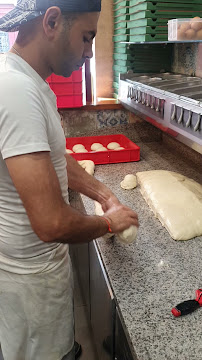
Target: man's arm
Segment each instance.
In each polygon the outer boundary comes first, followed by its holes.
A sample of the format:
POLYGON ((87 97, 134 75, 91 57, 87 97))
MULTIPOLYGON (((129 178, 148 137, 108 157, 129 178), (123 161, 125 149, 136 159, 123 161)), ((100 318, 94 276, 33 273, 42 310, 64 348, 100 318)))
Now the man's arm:
POLYGON ((119 206, 120 204, 119 200, 115 196, 104 184, 97 180, 92 176, 87 173, 77 162, 72 156, 66 154, 67 167, 68 181, 69 188, 76 191, 81 193, 94 200, 98 201, 102 206, 104 213, 113 206, 119 206))
MULTIPOLYGON (((36 153, 17 156, 6 159, 6 164, 13 182, 21 198, 34 231, 43 242, 58 242, 65 243, 88 242, 107 233, 108 229, 108 225, 103 217, 95 216, 90 216, 84 215, 64 202, 61 191, 59 181, 51 160, 49 152, 36 153)), ((121 205, 114 211, 111 210, 105 214, 111 225, 112 231, 116 233, 124 230, 133 224, 138 225, 137 215, 131 210, 121 205)))

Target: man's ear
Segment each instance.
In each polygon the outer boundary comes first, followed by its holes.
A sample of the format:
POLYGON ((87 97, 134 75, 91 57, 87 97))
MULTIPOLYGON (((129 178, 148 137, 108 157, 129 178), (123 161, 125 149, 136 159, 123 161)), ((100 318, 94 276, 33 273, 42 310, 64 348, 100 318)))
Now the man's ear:
POLYGON ((44 31, 48 39, 50 39, 50 40, 54 38, 57 31, 61 28, 62 20, 62 16, 61 11, 59 7, 50 7, 46 12, 43 19, 43 25, 44 31))

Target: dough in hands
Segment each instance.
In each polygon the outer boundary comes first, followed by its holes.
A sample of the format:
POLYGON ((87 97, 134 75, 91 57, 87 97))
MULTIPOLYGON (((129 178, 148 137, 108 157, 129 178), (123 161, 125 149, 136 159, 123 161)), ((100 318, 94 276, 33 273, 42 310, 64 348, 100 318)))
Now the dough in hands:
POLYGON ((134 242, 136 239, 137 235, 137 231, 138 231, 136 226, 132 225, 129 228, 118 234, 117 233, 118 239, 119 241, 126 244, 130 244, 134 242))
POLYGON ((167 230, 173 239, 178 240, 187 240, 202 235, 202 185, 178 173, 161 170, 155 170, 151 171, 139 172, 136 175, 141 188, 142 195, 156 216, 167 230))
POLYGON ((107 147, 108 149, 113 150, 121 146, 120 145, 120 144, 116 142, 112 142, 108 144, 107 147))
POLYGON ((85 149, 84 145, 80 144, 75 144, 77 145, 74 145, 72 149, 74 153, 75 152, 79 152, 76 150, 81 149, 83 149, 81 148, 85 149))
POLYGON ((95 170, 95 165, 93 161, 89 160, 80 160, 82 161, 78 161, 79 165, 83 168, 84 168, 84 169, 88 174, 93 175, 95 170))
MULTIPOLYGON (((137 227, 132 225, 127 229, 125 230, 124 231, 117 234, 117 239, 121 242, 125 244, 129 244, 133 243, 136 239, 137 235, 137 227)), ((102 209, 101 204, 95 201, 95 214, 99 216, 103 216, 104 214, 103 210, 102 209)), ((106 239, 108 239, 115 235, 112 233, 107 233, 107 234, 103 236, 106 239)))
POLYGON ((103 147, 104 146, 100 143, 93 143, 91 146, 91 150, 94 151, 98 150, 98 149, 103 147))
POLYGON ((135 188, 137 185, 137 180, 136 176, 132 174, 127 174, 129 175, 126 175, 124 179, 120 184, 123 189, 129 190, 135 188))
POLYGON ((66 149, 66 153, 69 154, 73 153, 73 151, 69 149, 66 149))

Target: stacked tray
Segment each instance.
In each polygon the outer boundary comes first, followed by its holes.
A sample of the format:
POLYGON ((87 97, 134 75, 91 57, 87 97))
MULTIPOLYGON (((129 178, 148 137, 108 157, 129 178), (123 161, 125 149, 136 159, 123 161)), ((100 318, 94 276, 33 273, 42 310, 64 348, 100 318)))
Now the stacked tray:
POLYGON ((166 2, 162 0, 157 0, 157 2, 147 1, 130 0, 130 4, 128 9, 129 13, 130 19, 127 23, 128 35, 130 42, 155 41, 168 41, 168 27, 167 23, 169 19, 178 18, 191 18, 197 16, 202 16, 202 4, 200 0, 193 0, 183 1, 179 0, 175 3, 174 1, 170 2, 166 2))

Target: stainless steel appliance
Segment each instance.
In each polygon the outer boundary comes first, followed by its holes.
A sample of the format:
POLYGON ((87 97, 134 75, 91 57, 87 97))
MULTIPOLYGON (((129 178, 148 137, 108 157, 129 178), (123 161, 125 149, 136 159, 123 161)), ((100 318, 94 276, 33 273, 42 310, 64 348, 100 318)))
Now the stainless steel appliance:
POLYGON ((185 143, 202 154, 202 79, 197 77, 189 77, 184 75, 168 73, 146 74, 135 74, 129 71, 129 74, 120 74, 119 98, 122 103, 132 111, 139 113, 146 120, 151 122, 155 125, 177 137, 181 141, 185 143))

